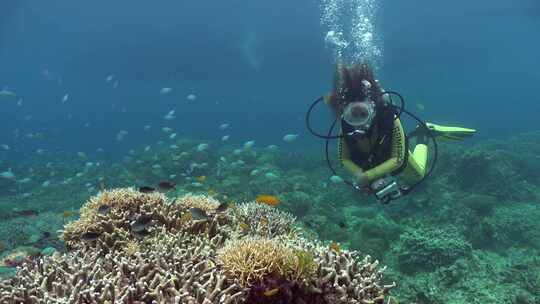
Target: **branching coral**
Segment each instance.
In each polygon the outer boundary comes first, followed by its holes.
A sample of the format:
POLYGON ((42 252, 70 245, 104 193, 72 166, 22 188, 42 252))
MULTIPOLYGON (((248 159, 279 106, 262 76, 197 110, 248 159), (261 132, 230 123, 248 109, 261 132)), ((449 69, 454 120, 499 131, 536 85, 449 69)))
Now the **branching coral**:
POLYGON ((166 227, 173 230, 189 231, 194 234, 206 233, 210 237, 225 233, 229 230, 221 227, 227 222, 227 217, 215 211, 220 202, 204 195, 196 196, 189 195, 181 198, 178 204, 171 204, 162 193, 142 193, 130 188, 112 190, 107 190, 90 199, 81 209, 81 218, 66 225, 62 233, 62 237, 66 243, 68 249, 78 249, 88 247, 95 247, 115 249, 123 248, 128 244, 132 244, 150 235, 159 227, 166 227), (189 215, 189 209, 195 206, 211 211, 204 220, 193 220, 189 215))
POLYGON ((372 261, 368 255, 363 260, 359 260, 356 252, 342 251, 338 253, 330 251, 317 259, 318 268, 317 273, 317 277, 312 283, 310 290, 314 293, 320 293, 324 298, 326 303, 363 303, 367 304, 372 303, 384 303, 385 296, 391 288, 395 287, 394 283, 390 285, 382 286, 380 284, 385 267, 378 269, 378 261, 372 261))
POLYGON ((130 188, 120 188, 122 189, 106 190, 91 198, 81 209, 81 215, 79 219, 66 225, 61 236, 66 243, 67 247, 71 249, 89 246, 93 247, 98 243, 103 242, 109 247, 123 246, 128 240, 142 236, 148 233, 151 227, 158 224, 165 225, 170 224, 168 213, 170 209, 165 196, 159 193, 142 193, 130 188))
POLYGON ((273 297, 274 303, 289 302, 295 299, 302 303, 383 303, 385 296, 394 285, 380 286, 384 268, 378 270, 378 261, 372 262, 368 255, 363 261, 359 260, 355 252, 342 251, 338 253, 327 250, 321 254, 322 249, 315 251, 316 255, 307 250, 292 249, 286 242, 281 242, 275 239, 263 239, 249 238, 231 242, 217 252, 218 263, 222 266, 226 274, 229 278, 238 280, 241 285, 250 288, 248 303, 265 303, 273 297))
POLYGON ((251 235, 257 235, 270 238, 281 235, 287 234, 294 231, 293 225, 296 219, 293 215, 268 205, 255 202, 239 203, 232 211, 233 217, 236 223, 244 227, 246 232, 251 235))
POLYGON ((150 303, 239 303, 245 292, 237 283, 226 281, 224 275, 208 263, 210 254, 214 252, 212 242, 199 238, 190 238, 186 235, 176 236, 163 232, 159 238, 154 238, 148 245, 134 256, 126 256, 120 251, 104 255, 97 251, 86 251, 78 250, 63 256, 58 255, 48 258, 44 258, 38 263, 25 264, 16 277, 0 284, 0 303, 105 303, 109 302, 132 303, 139 301, 150 303))
POLYGON ((191 196, 182 198, 177 204, 172 204, 161 194, 141 194, 132 189, 119 189, 103 192, 89 201, 82 209, 80 220, 67 225, 62 236, 69 246, 70 253, 26 261, 19 270, 16 276, 7 281, 0 282, 0 303, 186 303, 190 304, 293 303, 329 304, 334 303, 381 303, 390 286, 381 286, 382 270, 377 270, 377 262, 358 259, 355 253, 344 251, 333 253, 316 241, 306 240, 293 227, 295 217, 268 206, 254 203, 242 204, 227 211, 214 208, 219 202, 205 196, 191 196), (234 232, 240 221, 251 223, 255 228, 251 236, 234 232), (208 207, 204 216, 195 218, 188 216, 194 208, 201 208, 208 207), (254 224, 266 222, 266 227, 254 224))
POLYGON ((273 240, 248 238, 248 239, 235 240, 218 251, 218 261, 223 267, 225 271, 230 277, 238 279, 243 286, 247 286, 251 283, 262 281, 264 277, 273 274, 283 277, 289 277, 292 273, 292 267, 295 262, 293 251, 285 246, 273 240))
POLYGON ((201 195, 186 194, 186 195, 180 198, 175 203, 180 204, 188 208, 197 208, 201 209, 205 211, 209 211, 217 209, 220 205, 220 202, 211 196, 201 195))

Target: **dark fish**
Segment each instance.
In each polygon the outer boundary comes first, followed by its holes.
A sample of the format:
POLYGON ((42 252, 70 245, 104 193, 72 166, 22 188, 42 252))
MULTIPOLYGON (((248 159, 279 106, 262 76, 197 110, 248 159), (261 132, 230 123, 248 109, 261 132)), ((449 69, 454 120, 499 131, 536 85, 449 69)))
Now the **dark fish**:
POLYGON ((102 215, 106 215, 109 211, 111 207, 107 205, 101 205, 98 209, 98 213, 102 215))
POLYGON ((207 215, 205 211, 199 208, 190 208, 189 210, 191 214, 193 220, 202 220, 207 218, 207 215))
POLYGON ((42 235, 38 240, 33 243, 33 246, 38 248, 50 246, 51 242, 54 242, 54 238, 51 233, 47 231, 44 231, 43 230, 42 235))
POLYGON ((82 240, 85 241, 94 241, 98 239, 100 235, 99 233, 93 232, 85 232, 81 237, 82 240))
POLYGON ((228 203, 221 203, 216 209, 217 212, 222 212, 226 211, 228 207, 228 203))
POLYGON ((140 233, 145 230, 148 226, 150 226, 152 220, 151 216, 145 215, 141 215, 131 226, 131 230, 134 232, 140 233))
POLYGON ((162 190, 163 190, 167 191, 175 188, 175 184, 171 182, 165 181, 163 181, 158 183, 158 187, 162 190))
POLYGON ((139 187, 139 192, 144 193, 150 193, 155 191, 155 188, 147 186, 143 186, 139 187))
POLYGON ((136 232, 138 231, 133 231, 133 234, 137 237, 141 237, 141 238, 150 234, 150 232, 144 229, 143 230, 136 232))
POLYGON ((14 211, 14 215, 15 214, 18 216, 34 217, 38 215, 38 212, 34 210, 26 209, 28 210, 14 211))
POLYGON ((343 229, 347 227, 344 221, 340 221, 338 224, 339 227, 343 229))

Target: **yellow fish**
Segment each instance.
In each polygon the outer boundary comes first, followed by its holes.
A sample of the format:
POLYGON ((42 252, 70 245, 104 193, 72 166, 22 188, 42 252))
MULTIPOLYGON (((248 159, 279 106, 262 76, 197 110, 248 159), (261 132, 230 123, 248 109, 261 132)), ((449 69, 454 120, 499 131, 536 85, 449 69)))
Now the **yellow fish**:
POLYGON ((272 288, 274 289, 270 289, 263 292, 265 293, 263 293, 266 297, 270 297, 277 294, 279 292, 279 288, 272 288))
POLYGON ((185 213, 183 213, 180 218, 180 224, 184 224, 192 220, 192 216, 191 213, 187 212, 185 213))
POLYGON ((243 222, 241 222, 240 221, 239 226, 242 231, 247 231, 249 229, 249 225, 243 222))
POLYGON ((204 182, 206 180, 206 176, 204 175, 196 177, 196 180, 199 182, 204 182))

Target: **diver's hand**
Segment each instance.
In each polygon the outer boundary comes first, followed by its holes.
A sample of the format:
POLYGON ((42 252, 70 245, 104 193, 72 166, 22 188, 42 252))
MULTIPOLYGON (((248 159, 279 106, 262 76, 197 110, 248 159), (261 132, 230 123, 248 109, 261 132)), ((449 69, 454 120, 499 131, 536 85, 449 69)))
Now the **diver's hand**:
POLYGON ((366 188, 367 186, 369 189, 369 181, 366 175, 362 172, 355 174, 355 181, 358 186, 362 188, 366 188))
POLYGON ((372 190, 370 186, 369 181, 363 172, 360 172, 355 175, 355 188, 359 191, 364 195, 366 195, 370 194, 372 190))

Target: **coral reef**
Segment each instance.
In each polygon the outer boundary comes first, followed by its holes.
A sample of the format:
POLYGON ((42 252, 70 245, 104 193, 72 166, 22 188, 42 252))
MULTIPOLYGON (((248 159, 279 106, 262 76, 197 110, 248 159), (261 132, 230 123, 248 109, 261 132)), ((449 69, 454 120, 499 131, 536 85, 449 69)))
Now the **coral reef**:
POLYGON ((220 202, 216 199, 205 195, 194 195, 189 193, 176 200, 177 203, 182 205, 188 208, 197 208, 201 209, 205 211, 211 211, 216 209, 220 206, 220 202))
POLYGON ((530 190, 522 183, 508 183, 509 180, 523 180, 522 173, 520 169, 522 162, 519 157, 504 150, 498 149, 494 150, 484 149, 469 150, 462 154, 456 162, 455 178, 454 179, 459 187, 463 190, 492 195, 502 198, 521 201, 528 200, 534 197, 530 190), (461 174, 464 172, 474 172, 474 174, 461 174))
POLYGON ((296 219, 292 214, 280 210, 274 207, 268 205, 255 202, 239 203, 232 209, 231 213, 236 223, 238 223, 244 232, 251 235, 256 235, 265 236, 271 238, 280 235, 291 233, 294 229, 293 225, 296 219))
POLYGON ((384 268, 378 270, 378 261, 372 262, 368 255, 361 262, 355 253, 330 251, 319 248, 312 253, 309 249, 292 249, 283 242, 266 239, 245 239, 232 242, 218 251, 218 261, 223 267, 227 276, 238 280, 242 286, 251 286, 247 303, 266 303, 270 300, 277 301, 273 303, 355 303, 360 299, 360 303, 383 303, 387 292, 396 285, 379 286, 384 268))
MULTIPOLYGON (((204 248, 208 267, 215 267, 225 279, 222 288, 236 279, 223 271, 217 260, 217 251, 227 245, 245 239, 271 239, 297 256, 308 274, 314 262, 316 267, 311 279, 301 284, 301 279, 269 274, 261 281, 253 283, 237 300, 258 303, 286 302, 292 293, 298 301, 315 303, 332 298, 305 291, 325 274, 319 266, 328 252, 328 241, 339 242, 342 252, 332 252, 336 257, 351 248, 370 255, 389 267, 384 277, 385 283, 395 281, 400 283, 391 293, 402 303, 540 303, 540 261, 540 240, 538 220, 540 216, 539 132, 534 132, 500 140, 483 140, 476 143, 439 143, 439 160, 433 175, 411 194, 384 206, 341 183, 332 182, 318 149, 303 148, 294 152, 285 147, 236 147, 234 142, 208 142, 213 149, 197 151, 200 141, 175 138, 153 145, 149 149, 137 148, 122 161, 89 152, 86 158, 54 152, 11 163, 0 172, 12 167, 18 181, 2 180, 0 195, 0 261, 8 261, 0 266, 0 277, 10 276, 23 263, 30 265, 42 256, 65 252, 64 243, 53 233, 79 216, 78 209, 88 196, 98 194, 92 199, 103 203, 83 206, 81 219, 65 226, 62 233, 70 254, 81 255, 98 252, 97 258, 102 260, 109 255, 135 260, 139 253, 155 250, 147 242, 164 232, 186 239, 199 238, 201 242, 213 241, 204 248), (126 185, 153 185, 162 180, 170 180, 178 186, 167 193, 143 194, 127 189, 98 192, 96 181, 110 188, 126 185), (254 203, 245 206, 234 202, 253 202, 261 193, 279 197, 280 204, 275 207, 254 203), (114 200, 113 192, 119 195, 119 204, 109 208, 108 200, 114 200), (30 253, 20 248, 33 248, 30 253), (315 245, 315 239, 325 241, 315 245), (45 188, 43 181, 51 181, 45 188)), ((327 284, 323 294, 337 294, 327 284)), ((349 175, 336 166, 339 175, 346 179, 349 175)))
POLYGON ((481 248, 486 248, 499 250, 503 250, 516 243, 523 244, 523 246, 531 246, 535 248, 540 248, 540 224, 537 219, 540 217, 540 209, 538 205, 526 204, 520 204, 519 208, 507 207, 502 207, 495 210, 491 216, 482 219, 471 229, 470 236, 474 244, 481 248))
POLYGON ((220 202, 206 196, 187 196, 170 200, 160 193, 144 194, 128 188, 101 191, 81 208, 81 218, 66 225, 61 237, 68 243, 69 252, 24 261, 14 277, 0 283, 0 303, 113 303, 183 303, 196 304, 227 303, 373 303, 381 304, 394 284, 382 285, 384 267, 379 269, 377 261, 372 262, 369 257, 361 259, 357 253, 345 250, 334 252, 313 241, 309 241, 293 231, 294 217, 269 206, 253 203, 240 204, 228 211, 213 208, 220 202), (261 218, 266 215, 271 233, 254 237, 236 233, 237 220, 249 215, 261 218), (184 216, 202 205, 208 207, 204 219, 184 216))
POLYGON ((67 224, 64 229, 61 236, 69 249, 83 248, 104 242, 104 248, 111 248, 122 247, 129 240, 136 239, 150 232, 153 225, 170 225, 169 219, 167 215, 170 210, 167 203, 167 199, 162 193, 142 193, 130 188, 120 188, 122 189, 106 190, 93 197, 81 208, 80 219, 67 224))
POLYGON ((252 239, 248 238, 233 241, 219 250, 217 255, 218 261, 228 275, 233 278, 237 278, 243 286, 248 286, 251 284, 262 281, 266 276, 273 275, 277 275, 284 278, 288 278, 292 276, 294 267, 296 263, 293 252, 290 248, 274 240, 268 239, 252 239))
POLYGON ((433 270, 439 267, 449 265, 459 258, 470 256, 472 248, 471 244, 466 241, 456 230, 451 228, 442 227, 437 229, 427 228, 411 229, 406 230, 401 236, 394 250, 398 251, 397 258, 401 269, 406 272, 415 272, 421 270, 428 271, 433 270))
POLYGON ((235 283, 225 282, 225 277, 210 262, 208 255, 215 249, 210 241, 199 238, 169 234, 165 231, 161 231, 159 236, 145 242, 144 247, 133 255, 126 255, 119 251, 106 254, 102 251, 96 250, 83 251, 78 250, 68 254, 42 258, 39 262, 26 264, 15 277, 6 282, 0 283, 0 303, 40 303, 44 302, 67 303, 105 303, 110 302, 133 303, 140 301, 147 303, 236 303, 245 293, 244 289, 235 283))

